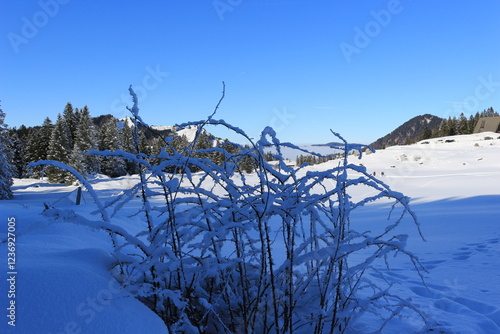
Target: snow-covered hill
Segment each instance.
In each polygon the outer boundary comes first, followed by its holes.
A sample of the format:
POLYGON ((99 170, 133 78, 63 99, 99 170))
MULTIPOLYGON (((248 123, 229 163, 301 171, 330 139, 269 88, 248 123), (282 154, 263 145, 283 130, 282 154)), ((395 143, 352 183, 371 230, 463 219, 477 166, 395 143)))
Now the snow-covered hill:
MULTIPOLYGON (((177 135, 182 136, 186 136, 187 140, 190 142, 191 142, 195 139, 198 128, 196 127, 190 127, 176 131, 177 135)), ((204 131, 206 132, 205 129, 204 131)))
POLYGON ((495 195, 500 193, 500 186, 498 182, 500 178, 500 134, 486 132, 476 134, 437 138, 426 140, 408 146, 394 146, 363 157, 361 163, 378 176, 385 175, 384 180, 394 188, 398 188, 406 194, 414 198, 439 199, 454 197, 466 197, 484 195, 495 195))
MULTIPOLYGON (((500 333, 500 256, 500 135, 492 132, 471 135, 432 139, 407 146, 396 146, 365 155, 361 161, 351 156, 351 162, 363 165, 393 189, 413 198, 413 208, 419 219, 426 242, 418 239, 414 225, 403 227, 411 237, 407 249, 418 256, 428 271, 425 275, 426 285, 416 278, 412 265, 398 257, 390 270, 384 269, 388 276, 402 281, 394 287, 399 295, 410 298, 425 315, 436 320, 442 326, 434 333, 500 333)), ((0 333, 167 333, 166 328, 158 317, 141 303, 123 292, 109 272, 113 260, 109 254, 109 240, 107 234, 76 225, 69 216, 66 223, 54 223, 41 216, 45 203, 61 207, 70 207, 87 213, 95 209, 89 196, 84 192, 82 206, 75 206, 76 188, 49 184, 39 180, 17 179, 13 188, 15 197, 12 201, 0 201, 1 241, 7 240, 9 226, 14 226, 12 232, 15 236, 15 263, 13 268, 8 268, 8 250, 5 242, 0 245, 0 294, 1 313, 0 333), (11 311, 7 309, 14 300, 15 327, 9 324, 11 311)), ((92 181, 99 195, 111 198, 138 181, 136 175, 112 179, 102 177, 92 181)), ((387 219, 387 203, 367 205, 364 211, 353 215, 351 222, 369 231, 377 221, 387 219)), ((422 321, 418 317, 398 319, 385 329, 387 333, 412 333, 419 329, 422 321)), ((338 161, 330 161, 323 164, 308 167, 304 170, 324 170, 338 165, 338 161)), ((376 330, 371 323, 360 324, 360 333, 368 333, 376 330)), ((133 229, 134 218, 124 219, 121 224, 126 229, 133 229)), ((365 196, 361 192, 352 196, 365 196)), ((124 218, 127 212, 119 212, 124 218)))
POLYGON ((413 142, 421 138, 425 131, 431 131, 437 129, 442 124, 443 119, 437 116, 429 114, 417 116, 404 123, 390 133, 378 139, 370 145, 372 147, 378 149, 392 145, 404 143, 408 141, 413 142))
MULTIPOLYGON (((194 140, 197 130, 197 126, 191 126, 186 128, 180 129, 174 125, 150 125, 151 129, 152 129, 160 133, 166 134, 170 134, 174 133, 177 135, 182 136, 184 135, 190 142, 194 140)), ((129 117, 118 120, 125 125, 132 128, 134 124, 133 120, 129 117)), ((206 132, 205 128, 203 131, 206 132)))

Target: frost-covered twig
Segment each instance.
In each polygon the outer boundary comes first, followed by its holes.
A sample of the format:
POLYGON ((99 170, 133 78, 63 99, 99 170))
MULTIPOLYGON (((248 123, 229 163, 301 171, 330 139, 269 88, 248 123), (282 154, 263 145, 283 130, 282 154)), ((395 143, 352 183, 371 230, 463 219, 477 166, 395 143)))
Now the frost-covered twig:
MULTIPOLYGON (((183 123, 178 128, 197 126, 195 143, 208 126, 224 126, 245 142, 201 148, 192 143, 188 150, 174 149, 166 139, 164 149, 152 156, 122 151, 92 151, 87 154, 105 156, 119 156, 139 165, 139 182, 115 198, 104 203, 92 192, 105 223, 79 221, 117 236, 114 250, 122 268, 120 278, 129 291, 153 310, 164 320, 170 331, 242 333, 345 333, 366 313, 383 314, 377 310, 387 308, 389 317, 381 320, 381 328, 404 309, 417 310, 411 303, 401 298, 397 304, 384 304, 391 295, 392 281, 383 275, 390 255, 400 254, 406 257, 422 278, 422 267, 417 257, 406 249, 406 235, 397 232, 408 216, 421 234, 418 220, 409 206, 409 199, 367 173, 364 167, 349 163, 348 158, 351 151, 364 152, 366 145, 350 144, 338 133, 332 132, 342 143, 332 145, 332 150, 340 150, 344 153, 335 166, 321 171, 286 166, 282 147, 303 150, 290 143, 281 143, 272 127, 266 127, 256 142, 241 129, 214 117, 225 95, 224 82, 222 95, 213 112, 206 120, 183 123), (400 216, 372 224, 383 224, 376 232, 358 231, 352 212, 382 199, 392 200, 395 207, 401 208, 400 216), (136 235, 124 230, 117 222, 123 209, 136 206, 140 204, 134 216, 141 224, 136 235), (363 199, 351 198, 351 188, 367 187, 372 193, 363 199), (264 158, 269 147, 274 147, 278 168, 271 165, 264 158), (252 163, 253 173, 248 175, 239 164, 246 159, 252 163)), ((139 116, 138 98, 130 87, 133 105, 130 109, 134 119, 136 152, 139 152, 138 124, 149 127, 139 116)), ((88 182, 78 177, 81 183, 92 189, 88 182)), ((64 165, 53 164, 70 172, 64 165)), ((64 212, 50 211, 63 217, 64 212)))

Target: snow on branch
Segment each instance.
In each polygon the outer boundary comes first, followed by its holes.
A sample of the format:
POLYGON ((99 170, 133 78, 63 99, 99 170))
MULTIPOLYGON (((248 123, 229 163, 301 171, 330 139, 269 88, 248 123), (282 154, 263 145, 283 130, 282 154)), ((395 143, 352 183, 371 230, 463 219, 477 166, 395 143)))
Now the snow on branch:
MULTIPOLYGON (((406 247, 407 236, 399 231, 400 225, 408 221, 420 228, 416 215, 410 208, 409 199, 368 173, 365 168, 348 162, 348 153, 354 150, 361 153, 369 146, 349 143, 339 134, 331 131, 342 143, 331 144, 332 149, 344 152, 336 167, 318 171, 286 166, 281 149, 285 147, 302 150, 291 143, 281 143, 272 127, 265 128, 256 142, 241 129, 214 117, 225 95, 224 82, 222 96, 207 120, 179 124, 178 129, 194 126, 198 127, 195 141, 200 139, 204 126, 224 126, 248 145, 228 143, 214 147, 199 147, 192 144, 189 150, 172 149, 168 141, 158 154, 150 155, 119 151, 91 151, 86 154, 108 157, 119 156, 140 165, 138 183, 103 204, 89 182, 70 167, 56 161, 40 161, 31 166, 49 165, 69 171, 89 190, 103 216, 104 223, 79 219, 80 223, 115 234, 116 276, 127 289, 162 318, 171 332, 254 333, 348 333, 367 315, 380 314, 380 328, 407 310, 423 315, 409 300, 395 296, 391 290, 394 279, 383 274, 392 255, 401 254, 416 268, 416 275, 421 275, 421 263, 406 247), (360 230, 352 212, 382 199, 392 200, 394 208, 385 220, 372 222, 373 231, 360 230), (134 234, 122 227, 125 212, 133 212, 134 234), (265 152, 270 146, 276 150, 274 156, 279 162, 277 167, 266 161, 265 152), (370 195, 365 197, 351 194, 351 190, 365 187, 370 195), (252 172, 245 171, 243 163, 252 166, 252 172), (396 305, 386 300, 398 300, 396 305), (392 211, 400 213, 392 218, 392 211)), ((133 106, 129 109, 136 121, 147 127, 140 117, 137 96, 130 86, 133 106)), ((140 139, 136 134, 136 147, 140 139)))

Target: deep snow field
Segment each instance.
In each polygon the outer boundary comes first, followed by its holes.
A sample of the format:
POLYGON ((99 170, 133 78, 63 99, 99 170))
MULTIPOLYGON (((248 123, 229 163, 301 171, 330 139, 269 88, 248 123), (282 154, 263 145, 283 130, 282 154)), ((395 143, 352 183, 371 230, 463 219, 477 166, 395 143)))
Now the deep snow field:
MULTIPOLYGON (((412 198, 412 207, 418 218, 426 241, 420 238, 414 224, 402 227, 410 236, 407 249, 417 255, 428 272, 424 274, 427 288, 419 279, 410 263, 395 261, 387 275, 402 282, 394 287, 399 296, 410 297, 425 315, 441 325, 434 333, 500 333, 500 143, 499 134, 482 133, 478 134, 433 139, 407 146, 397 146, 364 155, 362 159, 350 158, 353 163, 362 164, 390 187, 412 198)), ((84 191, 82 205, 75 207, 76 187, 49 184, 44 181, 29 179, 16 179, 13 187, 15 198, 9 201, 0 201, 0 240, 4 242, 7 237, 9 219, 15 222, 15 245, 16 261, 13 268, 8 267, 7 244, 3 242, 0 246, 0 333, 167 333, 161 320, 143 304, 122 292, 108 270, 112 262, 108 236, 104 233, 70 223, 53 223, 40 215, 46 202, 54 206, 89 212, 95 209, 90 196, 84 191), (9 324, 9 305, 15 300, 15 327, 9 324), (16 280, 13 286, 7 279, 13 276, 16 280)), ((137 181, 136 175, 113 179, 99 178, 91 181, 101 197, 114 196, 137 181)), ((370 204, 362 211, 353 215, 352 221, 368 229, 371 224, 386 219, 389 205, 383 202, 370 204)), ((422 326, 421 319, 409 317, 395 320, 393 324, 385 329, 385 333, 413 333, 422 326)), ((320 170, 336 166, 339 161, 331 161, 307 168, 320 170)), ((123 220, 123 227, 133 229, 133 220, 123 220)), ((352 196, 365 196, 362 192, 352 196)), ((366 332, 371 324, 366 324, 366 332)))

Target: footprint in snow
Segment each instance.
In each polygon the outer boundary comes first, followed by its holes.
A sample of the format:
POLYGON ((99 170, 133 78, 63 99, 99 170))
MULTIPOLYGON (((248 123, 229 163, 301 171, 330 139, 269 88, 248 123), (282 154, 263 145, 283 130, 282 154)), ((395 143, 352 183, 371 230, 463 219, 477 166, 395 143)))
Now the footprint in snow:
POLYGON ((471 256, 472 252, 468 252, 470 251, 466 252, 463 252, 455 253, 453 257, 454 260, 461 260, 461 261, 469 259, 471 256))
POLYGON ((412 286, 414 287, 410 287, 410 290, 416 294, 422 297, 427 298, 436 299, 440 298, 441 294, 440 293, 436 293, 427 288, 423 286, 412 286))
POLYGON ((393 270, 389 271, 386 271, 385 274, 401 280, 406 280, 410 277, 394 272, 393 270))
POLYGON ((410 287, 410 290, 419 296, 433 300, 432 306, 440 311, 457 315, 466 316, 476 319, 480 327, 488 328, 489 332, 494 333, 500 333, 500 308, 481 302, 475 300, 462 297, 460 292, 467 287, 459 284, 457 281, 452 282, 445 281, 446 286, 432 285, 428 285, 428 289, 422 285, 410 287))
POLYGON ((483 244, 479 245, 477 245, 475 249, 480 252, 486 252, 487 250, 487 246, 483 244))
POLYGON ((494 306, 477 301, 470 299, 458 297, 454 299, 455 302, 464 306, 469 309, 482 315, 488 319, 495 323, 500 331, 500 309, 494 306))
POLYGON ((380 273, 370 273, 369 275, 375 278, 383 278, 389 280, 400 281, 404 281, 408 279, 409 279, 409 277, 404 275, 393 272, 393 270, 382 269, 384 270, 380 270, 380 273), (383 277, 381 275, 382 273, 383 277))
POLYGON ((495 244, 499 243, 499 238, 493 238, 495 239, 490 239, 486 241, 491 244, 495 244))
POLYGON ((444 260, 433 260, 431 261, 423 261, 422 264, 427 270, 431 270, 437 267, 438 267, 438 265, 446 261, 444 260))

